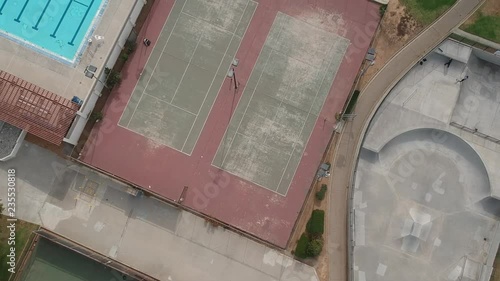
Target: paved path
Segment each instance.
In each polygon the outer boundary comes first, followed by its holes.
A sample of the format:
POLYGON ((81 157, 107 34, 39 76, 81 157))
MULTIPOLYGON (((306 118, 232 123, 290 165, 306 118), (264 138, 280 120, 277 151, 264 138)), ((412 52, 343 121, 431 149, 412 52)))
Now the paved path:
POLYGON ((42 226, 82 244, 104 255, 115 259, 161 280, 178 281, 189 281, 193 280, 214 281, 318 281, 314 269, 276 251, 223 228, 213 226, 201 218, 149 197, 135 197, 125 192, 127 186, 85 167, 59 158, 51 152, 34 145, 25 143, 16 158, 6 163, 0 161, 0 199, 6 203, 7 169, 15 168, 17 177, 16 210, 16 217, 42 226), (87 182, 94 183, 94 188, 80 189, 81 185, 91 187, 87 182))
POLYGON ((451 9, 434 23, 406 45, 380 70, 361 93, 355 111, 357 115, 353 121, 346 124, 337 143, 336 152, 332 161, 334 167, 330 185, 332 192, 330 192, 330 213, 328 250, 330 251, 330 281, 346 281, 348 277, 347 272, 347 220, 348 201, 347 196, 349 192, 350 179, 353 171, 364 134, 376 110, 390 90, 422 57, 428 53, 447 37, 452 30, 459 25, 481 5, 485 0, 460 0, 451 9))

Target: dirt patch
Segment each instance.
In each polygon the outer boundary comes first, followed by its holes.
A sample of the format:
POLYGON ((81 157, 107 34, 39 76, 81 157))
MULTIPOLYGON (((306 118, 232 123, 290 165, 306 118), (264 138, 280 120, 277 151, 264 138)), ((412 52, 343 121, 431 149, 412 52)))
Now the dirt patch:
MULTIPOLYGON (((325 232, 323 235, 323 239, 325 242, 322 253, 315 259, 309 259, 302 261, 314 267, 318 276, 320 281, 325 281, 329 280, 329 257, 327 241, 328 241, 329 221, 328 216, 329 194, 330 190, 328 190, 324 200, 320 201, 315 198, 316 191, 319 191, 322 184, 330 184, 330 178, 324 178, 319 181, 315 181, 314 184, 313 189, 307 198, 304 204, 303 210, 298 219, 296 227, 291 237, 287 250, 289 253, 294 250, 300 237, 305 231, 307 222, 309 219, 313 210, 316 209, 324 210, 327 215, 325 217, 325 232)), ((337 133, 327 149, 322 161, 323 164, 331 158, 332 160, 335 149, 338 135, 337 133)), ((330 185, 327 189, 331 189, 330 185)))
POLYGON ((497 251, 497 253, 494 262, 493 267, 493 271, 491 276, 490 281, 500 281, 500 251, 497 251))
POLYGON ((423 26, 416 21, 409 13, 406 7, 401 4, 399 0, 392 0, 387 7, 386 12, 375 35, 375 38, 372 45, 376 50, 377 55, 373 66, 364 65, 362 69, 367 69, 363 76, 361 77, 357 89, 363 89, 371 79, 385 64, 391 57, 422 30, 423 26))

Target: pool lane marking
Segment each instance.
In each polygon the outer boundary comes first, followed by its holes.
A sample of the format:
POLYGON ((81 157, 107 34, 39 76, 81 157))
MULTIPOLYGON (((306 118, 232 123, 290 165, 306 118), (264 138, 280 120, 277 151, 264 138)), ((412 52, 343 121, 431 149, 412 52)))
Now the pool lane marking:
POLYGON ((19 23, 20 23, 20 18, 24 12, 25 9, 29 1, 30 0, 26 0, 26 1, 21 11, 20 12, 20 13, 16 19, 14 20, 19 23))
POLYGON ((81 5, 85 7, 90 7, 88 5, 75 0, 74 1, 74 2, 81 5))
POLYGON ((87 6, 87 9, 75 33, 71 41, 67 43, 70 44, 68 45, 74 46, 74 41, 83 24, 83 23, 87 17, 90 10, 95 0, 92 0, 89 6, 87 6))
POLYGON ((51 1, 52 0, 48 0, 42 12, 42 13, 39 18, 35 26, 31 27, 35 30, 38 30, 38 26, 48 7, 51 1))
POLYGON ((2 15, 2 12, 6 4, 6 2, 9 0, 4 0, 4 1, 1 7, 0 8, 0 15, 2 15))
POLYGON ((70 1, 67 6, 62 16, 61 17, 57 26, 52 34, 50 34, 51 37, 56 38, 56 34, 66 14, 73 1, 74 0, 70 0, 70 1))

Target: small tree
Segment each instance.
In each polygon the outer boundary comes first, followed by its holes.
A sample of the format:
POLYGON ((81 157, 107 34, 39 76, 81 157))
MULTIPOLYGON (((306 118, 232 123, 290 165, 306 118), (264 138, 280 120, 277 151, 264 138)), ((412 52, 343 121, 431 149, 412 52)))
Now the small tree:
POLYGON ((386 3, 385 5, 381 5, 379 8, 379 13, 380 17, 383 17, 387 9, 387 5, 388 6, 386 3))
POLYGON ((132 54, 135 50, 137 45, 136 41, 132 40, 128 40, 125 42, 124 49, 125 53, 128 55, 132 54))
POLYGON ((314 239, 308 243, 308 246, 306 251, 308 256, 310 257, 314 257, 318 256, 321 252, 323 247, 323 240, 321 239, 314 239))
POLYGON ((322 201, 325 197, 326 192, 327 190, 327 186, 326 184, 322 184, 320 189, 315 195, 317 200, 322 201))
POLYGON ((321 236, 324 232, 324 212, 323 210, 315 209, 312 213, 310 218, 306 226, 306 228, 309 234, 314 237, 321 237, 321 236))
POLYGON ((89 121, 93 123, 97 122, 101 120, 102 120, 103 116, 103 113, 101 112, 92 112, 89 118, 89 121))
POLYGON ((128 60, 129 56, 129 54, 125 52, 124 52, 120 55, 120 59, 124 61, 124 62, 128 60))
POLYGON ((352 114, 357 101, 358 97, 360 93, 360 91, 359 90, 355 90, 352 95, 350 99, 349 100, 347 107, 344 113, 347 114, 352 114))
POLYGON ((116 85, 118 85, 121 81, 121 74, 111 69, 110 71, 109 69, 108 75, 106 81, 106 85, 108 88, 112 88, 116 85))
POLYGON ((297 243, 294 253, 296 257, 303 259, 308 257, 307 251, 308 249, 309 244, 309 240, 306 234, 307 233, 303 233, 297 243))

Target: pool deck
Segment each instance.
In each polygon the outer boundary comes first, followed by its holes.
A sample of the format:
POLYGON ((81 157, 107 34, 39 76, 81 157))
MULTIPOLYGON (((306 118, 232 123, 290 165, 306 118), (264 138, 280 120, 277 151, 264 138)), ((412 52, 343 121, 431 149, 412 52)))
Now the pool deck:
MULTIPOLYGON (((335 113, 340 111, 348 95, 379 20, 378 5, 364 0, 350 1, 345 0, 325 1, 274 1, 260 0, 235 56, 240 60, 237 69, 239 87, 236 94, 229 78, 223 82, 192 153, 188 155, 121 126, 118 123, 137 84, 149 70, 146 66, 149 57, 154 55, 154 46, 146 47, 141 44, 127 63, 122 73, 124 79, 119 87, 115 88, 104 110, 104 119, 94 129, 81 156, 81 160, 131 182, 161 197, 174 201, 185 195, 183 204, 187 207, 211 216, 281 247, 285 247, 325 149, 335 126, 335 113), (311 123, 311 132, 286 195, 282 195, 218 168, 214 165, 213 161, 236 105, 239 101, 252 96, 245 89, 250 83, 252 71, 259 66, 257 62, 279 12, 334 34, 347 38, 350 42, 336 75, 317 118, 311 123)), ((156 1, 149 19, 139 36, 156 43, 175 1, 156 1)), ((160 110, 156 108, 154 114, 160 110)))
POLYGON ((87 47, 84 51, 78 64, 74 67, 57 61, 39 53, 30 48, 18 44, 4 37, 0 36, 0 69, 28 81, 56 94, 69 99, 76 95, 83 100, 88 96, 97 80, 88 78, 84 75, 84 71, 87 66, 91 64, 97 67, 99 72, 102 70, 107 59, 121 30, 134 6, 135 1, 129 1, 109 0, 104 13, 93 34, 96 35, 104 36, 104 41, 98 48, 96 44, 87 47))

